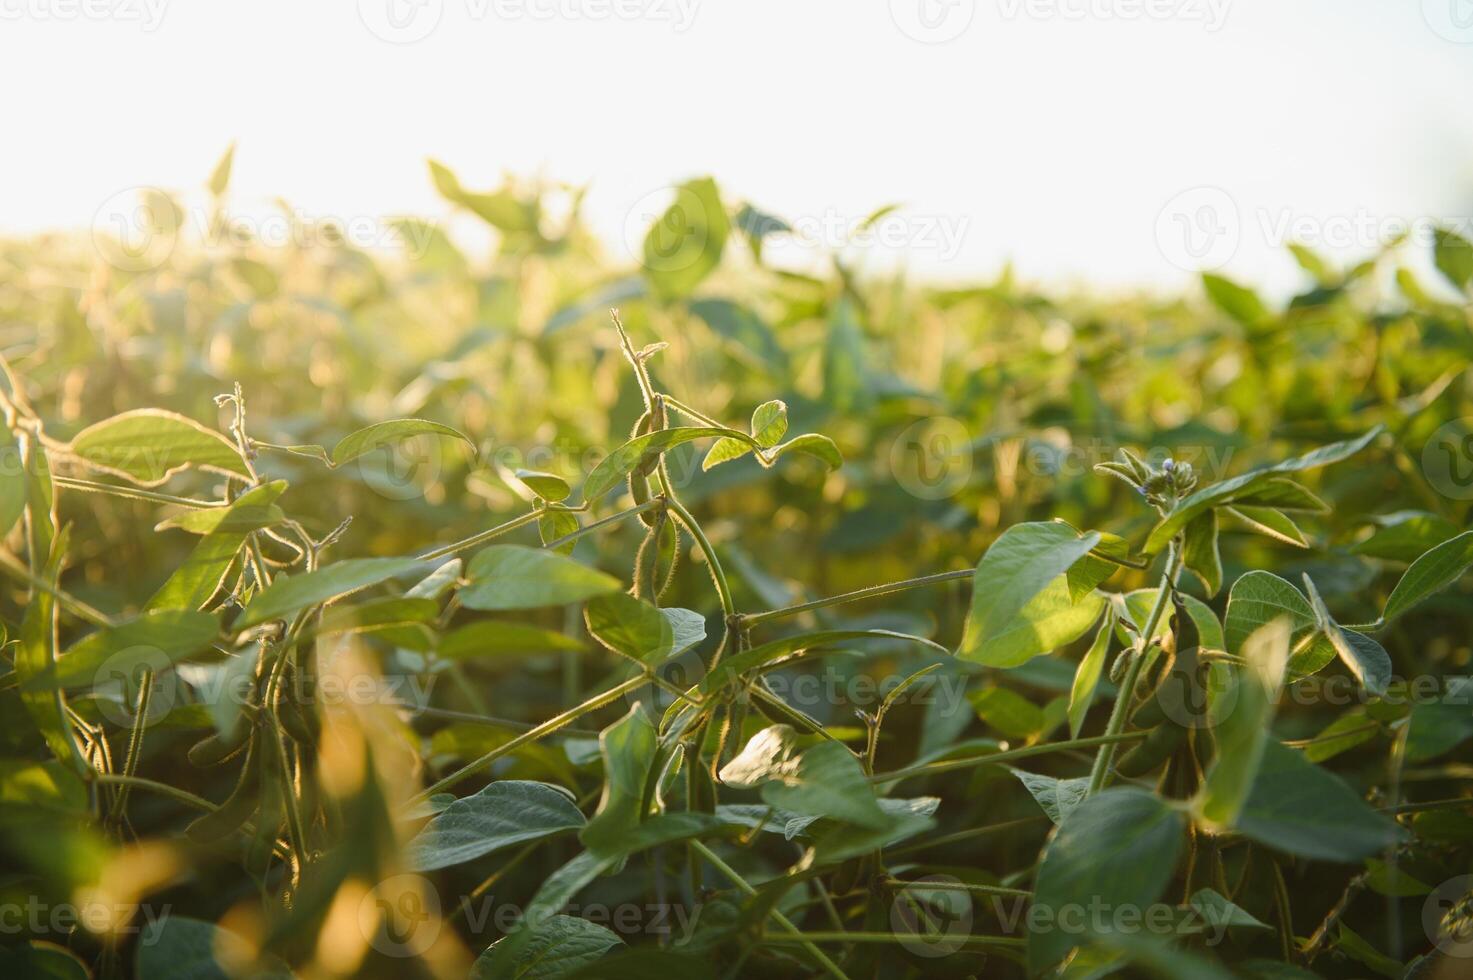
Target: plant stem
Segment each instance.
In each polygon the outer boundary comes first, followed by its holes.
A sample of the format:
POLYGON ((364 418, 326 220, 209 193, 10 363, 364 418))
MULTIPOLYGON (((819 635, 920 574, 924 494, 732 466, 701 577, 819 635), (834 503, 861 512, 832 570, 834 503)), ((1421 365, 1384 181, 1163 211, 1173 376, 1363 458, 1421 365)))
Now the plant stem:
POLYGON ((1053 743, 1047 743, 1006 751, 913 766, 890 772, 874 774, 868 778, 871 783, 882 783, 949 772, 981 765, 1003 763, 1059 751, 1097 747, 1108 747, 1123 742, 1145 738, 1146 732, 1118 733, 1053 743))
POLYGON ((886 879, 886 884, 898 887, 915 887, 922 890, 963 891, 1005 897, 1032 899, 1032 891, 989 885, 952 882, 907 881, 892 877, 886 879))
POLYGON ((217 805, 203 798, 168 784, 141 777, 118 774, 98 773, 92 778, 98 783, 104 785, 129 786, 150 791, 169 797, 193 807, 207 811, 213 811, 218 809, 217 805))
MULTIPOLYGON (((1118 691, 1105 734, 1109 736, 1121 734, 1128 719, 1136 688, 1151 641, 1168 605, 1181 564, 1180 550, 1175 542, 1170 545, 1167 565, 1158 588, 1156 600, 1137 640, 1126 675, 1118 691)), ((1085 798, 1095 794, 1107 785, 1115 750, 1112 742, 1102 745, 1096 757, 1085 798)))
POLYGON ((81 619, 98 627, 107 628, 117 625, 112 618, 58 587, 51 584, 34 575, 27 567, 7 551, 0 550, 0 569, 32 587, 51 595, 66 609, 81 619))
MULTIPOLYGON (((144 734, 147 724, 147 714, 149 706, 153 676, 152 669, 145 667, 140 674, 138 695, 135 708, 134 725, 131 732, 128 750, 124 765, 124 775, 131 777, 135 774, 139 763, 144 734)), ((126 804, 130 787, 125 783, 120 789, 109 812, 109 822, 119 825, 126 813, 126 804)))
MULTIPOLYGON (((869 932, 796 932, 787 936, 764 933, 758 936, 760 942, 778 943, 852 942, 865 943, 902 943, 914 941, 922 937, 912 934, 869 932)), ((1010 948, 1024 948, 1027 940, 1017 937, 966 935, 962 936, 948 936, 946 940, 971 945, 987 945, 1010 948)))
MULTIPOLYGON (((784 915, 774 907, 769 912, 770 917, 784 928, 791 937, 790 941, 798 943, 836 980, 848 980, 846 974, 784 915)), ((723 861, 700 840, 692 840, 692 849, 700 854, 724 875, 740 890, 749 897, 757 896, 757 890, 738 873, 723 861)), ((838 937, 832 941, 842 941, 846 933, 832 934, 816 934, 838 937)))
POLYGON ((586 534, 606 526, 662 505, 663 501, 657 498, 653 498, 640 504, 635 505, 593 522, 543 545, 547 549, 554 549, 577 539, 586 534))
POLYGON ((473 773, 498 759, 567 725, 578 718, 588 714, 612 702, 647 682, 647 677, 639 675, 593 697, 514 738, 439 780, 409 800, 409 806, 416 805, 460 782, 473 773))
POLYGON ((106 494, 125 498, 186 507, 197 509, 210 509, 228 506, 228 501, 208 501, 165 494, 139 488, 127 487, 70 477, 53 476, 53 482, 59 487, 106 494))
POLYGON ((458 553, 533 522, 541 516, 541 511, 534 510, 489 529, 431 551, 419 556, 421 561, 431 561, 458 553))
POLYGON ((973 568, 940 573, 873 586, 847 593, 820 599, 796 605, 754 614, 744 614, 741 618, 742 625, 750 627, 766 622, 830 606, 889 594, 915 588, 968 578, 974 575, 973 568))

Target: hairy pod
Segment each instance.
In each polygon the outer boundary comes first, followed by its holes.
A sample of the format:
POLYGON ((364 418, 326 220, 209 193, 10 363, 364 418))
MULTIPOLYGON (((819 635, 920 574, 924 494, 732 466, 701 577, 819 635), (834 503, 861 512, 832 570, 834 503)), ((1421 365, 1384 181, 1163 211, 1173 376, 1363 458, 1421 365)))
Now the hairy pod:
POLYGON ((258 767, 255 757, 256 737, 253 730, 252 737, 245 740, 246 755, 234 790, 219 808, 195 819, 184 830, 190 839, 200 843, 209 843, 222 839, 242 827, 256 809, 256 789, 258 782, 258 767))

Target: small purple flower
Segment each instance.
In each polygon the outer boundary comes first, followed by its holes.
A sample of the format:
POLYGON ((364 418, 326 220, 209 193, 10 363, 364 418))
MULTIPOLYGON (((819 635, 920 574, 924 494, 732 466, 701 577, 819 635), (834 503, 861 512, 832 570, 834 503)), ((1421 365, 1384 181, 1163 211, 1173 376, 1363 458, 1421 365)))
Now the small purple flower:
POLYGON ((1175 466, 1174 459, 1167 457, 1162 464, 1162 469, 1168 473, 1174 470, 1175 466))

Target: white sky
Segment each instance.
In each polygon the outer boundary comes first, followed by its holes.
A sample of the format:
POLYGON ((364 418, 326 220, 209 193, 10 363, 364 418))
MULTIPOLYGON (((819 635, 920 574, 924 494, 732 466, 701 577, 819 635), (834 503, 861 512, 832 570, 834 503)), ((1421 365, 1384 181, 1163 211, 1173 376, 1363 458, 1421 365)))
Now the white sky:
POLYGON ((411 212, 443 217, 423 161, 440 158, 471 188, 490 188, 505 170, 593 184, 586 210, 596 229, 618 244, 631 211, 647 213, 649 193, 675 180, 712 173, 730 199, 747 199, 832 240, 883 203, 907 205, 887 226, 907 264, 921 274, 958 280, 992 276, 1009 257, 1029 279, 1119 285, 1179 285, 1200 260, 1280 290, 1298 279, 1278 241, 1290 233, 1345 242, 1338 254, 1357 256, 1400 222, 1434 216, 1467 226, 1473 199, 1473 2, 1462 0, 544 0, 0 0, 0 79, 5 137, 0 143, 0 234, 90 225, 100 205, 133 184, 197 189, 228 142, 238 140, 233 192, 248 201, 282 196, 311 215, 343 217, 411 212), (390 2, 417 42, 388 43, 390 2))

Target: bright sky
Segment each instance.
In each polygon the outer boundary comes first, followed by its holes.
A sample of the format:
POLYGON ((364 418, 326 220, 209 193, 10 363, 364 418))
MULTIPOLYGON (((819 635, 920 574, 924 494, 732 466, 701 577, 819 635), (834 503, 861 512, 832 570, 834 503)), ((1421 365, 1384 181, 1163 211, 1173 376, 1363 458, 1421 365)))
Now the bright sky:
POLYGON ((424 159, 442 159, 472 188, 491 188, 504 170, 592 184, 586 213, 618 249, 631 216, 649 213, 651 195, 676 180, 712 173, 731 200, 746 199, 795 223, 810 240, 841 243, 873 208, 896 201, 906 206, 881 225, 882 251, 928 276, 959 280, 990 276, 1010 257, 1025 277, 1053 282, 1174 286, 1203 264, 1281 289, 1298 281, 1281 243, 1296 237, 1353 258, 1407 223, 1434 217, 1468 228, 1473 199, 1473 0, 394 0, 0 0, 0 89, 6 93, 0 188, 0 234, 90 225, 100 206, 131 185, 198 188, 226 144, 238 140, 233 192, 249 202, 282 196, 310 215, 343 218, 411 212, 443 217, 424 159))

